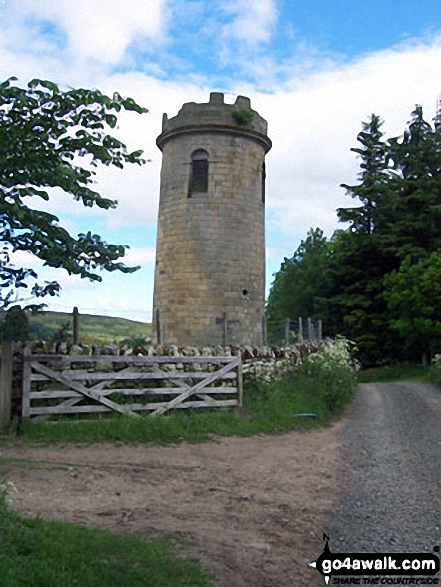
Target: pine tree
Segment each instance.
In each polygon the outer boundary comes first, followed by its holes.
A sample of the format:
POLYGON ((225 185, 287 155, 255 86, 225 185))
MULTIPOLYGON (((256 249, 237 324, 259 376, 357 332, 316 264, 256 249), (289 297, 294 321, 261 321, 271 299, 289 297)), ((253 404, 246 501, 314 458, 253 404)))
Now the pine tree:
POLYGON ((387 145, 382 139, 384 133, 380 130, 383 123, 378 116, 372 114, 370 120, 362 124, 363 129, 358 135, 357 139, 362 146, 350 149, 359 155, 361 161, 360 165, 361 171, 359 175, 361 182, 357 185, 341 184, 350 196, 361 201, 362 206, 347 208, 341 208, 337 211, 339 218, 342 222, 351 222, 350 228, 352 232, 372 234, 376 228, 378 224, 385 221, 382 207, 390 196, 389 182, 390 174, 388 163, 387 145))
POLYGON ((332 287, 330 305, 333 309, 333 314, 339 316, 341 332, 358 343, 364 360, 368 364, 381 361, 392 346, 386 334, 388 321, 386 304, 382 296, 382 278, 398 265, 394 255, 387 254, 382 247, 380 235, 387 232, 394 219, 395 193, 390 184, 391 174, 389 163, 388 144, 383 139, 384 134, 381 129, 383 123, 377 115, 372 114, 370 120, 364 123, 357 139, 361 146, 350 149, 361 158, 359 179, 360 183, 356 185, 341 184, 350 196, 359 199, 361 206, 348 208, 340 208, 337 212, 341 222, 350 222, 350 229, 341 233, 331 261, 332 287))
POLYGON ((393 163, 394 175, 391 182, 395 194, 394 221, 390 228, 389 234, 383 235, 382 245, 402 260, 409 256, 414 262, 431 252, 441 248, 441 130, 436 123, 434 128, 424 120, 422 107, 418 105, 412 115, 412 119, 401 140, 397 138, 390 139, 390 156, 393 163))

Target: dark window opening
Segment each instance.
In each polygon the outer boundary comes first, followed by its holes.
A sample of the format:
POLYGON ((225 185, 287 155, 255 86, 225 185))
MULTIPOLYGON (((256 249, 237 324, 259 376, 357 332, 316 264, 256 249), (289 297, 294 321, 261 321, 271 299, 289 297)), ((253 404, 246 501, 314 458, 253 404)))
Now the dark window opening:
POLYGON ((244 296, 248 295, 248 290, 246 289, 244 289, 242 293, 243 293, 244 296))
POLYGON ((204 193, 208 191, 208 153, 204 150, 198 150, 192 153, 192 159, 190 171, 190 178, 188 194, 188 198, 194 193, 204 193))
POLYGON ((262 166, 261 185, 261 191, 262 203, 265 204, 265 194, 266 174, 266 170, 265 161, 262 166))

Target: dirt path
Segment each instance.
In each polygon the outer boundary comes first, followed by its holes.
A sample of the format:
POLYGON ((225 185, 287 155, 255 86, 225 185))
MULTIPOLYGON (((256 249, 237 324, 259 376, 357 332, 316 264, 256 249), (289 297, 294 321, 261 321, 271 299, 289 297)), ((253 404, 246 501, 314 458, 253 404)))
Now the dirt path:
POLYGON ((10 446, 1 448, 1 457, 29 459, 32 463, 7 465, 1 469, 1 477, 14 483, 18 490, 14 506, 26 515, 69 521, 116 531, 144 533, 148 536, 172 532, 191 540, 193 553, 213 570, 224 587, 315 587, 324 583, 315 571, 306 566, 306 562, 315 559, 322 549, 322 534, 329 518, 339 501, 337 474, 339 464, 339 443, 343 424, 339 422, 330 428, 309 432, 294 432, 272 436, 261 435, 250 438, 231 437, 204 444, 187 444, 166 447, 99 444, 85 447, 68 445, 36 446, 10 446))

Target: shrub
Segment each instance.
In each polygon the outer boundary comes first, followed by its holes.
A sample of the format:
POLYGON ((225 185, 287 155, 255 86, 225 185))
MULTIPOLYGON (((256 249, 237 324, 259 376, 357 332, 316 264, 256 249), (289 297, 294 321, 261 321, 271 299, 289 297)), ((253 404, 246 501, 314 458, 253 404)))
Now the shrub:
POLYGON ((305 377, 315 388, 310 392, 319 394, 328 409, 334 413, 342 409, 350 400, 357 386, 359 366, 358 362, 353 358, 352 353, 356 350, 354 343, 344 338, 340 337, 334 340, 326 340, 318 352, 306 358, 297 368, 297 375, 305 377))
POLYGON ((436 354, 432 360, 432 361, 429 372, 429 376, 430 380, 439 385, 441 385, 441 354, 436 354))
POLYGON ((232 115, 236 123, 241 126, 244 126, 248 124, 253 120, 254 116, 254 111, 248 108, 244 108, 246 109, 239 109, 233 110, 232 115))

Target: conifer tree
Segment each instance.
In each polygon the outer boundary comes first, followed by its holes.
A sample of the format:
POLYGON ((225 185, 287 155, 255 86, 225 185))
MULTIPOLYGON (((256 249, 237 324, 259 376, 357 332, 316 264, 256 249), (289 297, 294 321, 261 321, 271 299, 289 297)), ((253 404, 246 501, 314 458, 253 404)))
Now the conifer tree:
POLYGON ((341 208, 337 211, 339 218, 342 222, 351 222, 350 228, 352 232, 362 233, 371 235, 381 220, 382 207, 390 193, 389 186, 389 177, 387 145, 382 139, 384 133, 380 130, 383 122, 377 115, 372 114, 370 120, 362 124, 362 131, 358 134, 357 139, 362 146, 351 148, 352 151, 358 154, 361 161, 360 165, 361 171, 359 175, 360 181, 358 185, 341 184, 350 196, 359 200, 362 205, 357 207, 341 208))
POLYGON ((389 233, 383 235, 382 245, 402 260, 408 257, 416 261, 431 252, 441 248, 441 130, 436 124, 434 129, 424 118, 421 106, 417 106, 413 113, 410 123, 401 140, 398 138, 390 139, 389 155, 393 163, 394 175, 390 183, 395 194, 393 213, 394 221, 389 228, 389 233))
POLYGON ((341 208, 337 211, 340 220, 351 224, 346 234, 342 233, 331 261, 331 272, 333 281, 330 304, 334 314, 340 315, 340 331, 350 338, 356 340, 367 363, 379 362, 386 351, 385 347, 390 348, 390 342, 386 334, 388 322, 386 304, 382 296, 383 291, 382 278, 397 265, 395 257, 386 253, 382 247, 380 235, 387 231, 394 220, 393 215, 395 193, 390 184, 391 172, 389 165, 388 144, 383 139, 384 134, 381 129, 383 123, 377 115, 372 114, 370 119, 362 124, 362 130, 356 137, 361 146, 350 149, 360 157, 360 183, 356 185, 341 184, 350 196, 359 200, 361 205, 357 207, 341 208))

